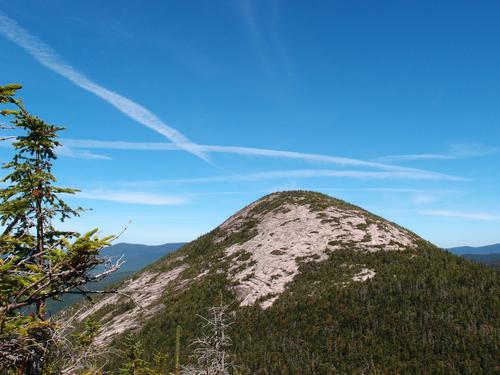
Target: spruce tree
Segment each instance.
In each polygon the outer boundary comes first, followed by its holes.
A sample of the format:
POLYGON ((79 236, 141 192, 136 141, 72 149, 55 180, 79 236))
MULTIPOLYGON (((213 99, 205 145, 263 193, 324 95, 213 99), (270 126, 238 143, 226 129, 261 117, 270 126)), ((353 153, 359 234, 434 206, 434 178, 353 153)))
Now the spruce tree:
POLYGON ((0 237, 0 370, 16 369, 22 374, 41 374, 45 358, 52 344, 52 333, 55 328, 45 310, 46 300, 53 298, 58 299, 65 293, 89 293, 82 285, 101 279, 118 268, 120 263, 111 264, 101 272, 91 272, 105 260, 99 256, 100 250, 111 243, 112 236, 99 238, 97 228, 85 234, 58 230, 55 224, 80 214, 81 208, 72 208, 62 199, 62 195, 73 194, 78 190, 56 186, 56 177, 52 173, 52 166, 57 157, 56 152, 60 144, 56 136, 63 128, 48 124, 27 111, 23 103, 15 94, 22 86, 13 84, 0 87, 0 103, 6 107, 0 114, 10 120, 11 126, 2 125, 2 130, 13 132, 14 157, 2 167, 8 171, 2 181, 3 185, 0 189, 0 223, 2 230, 0 237))

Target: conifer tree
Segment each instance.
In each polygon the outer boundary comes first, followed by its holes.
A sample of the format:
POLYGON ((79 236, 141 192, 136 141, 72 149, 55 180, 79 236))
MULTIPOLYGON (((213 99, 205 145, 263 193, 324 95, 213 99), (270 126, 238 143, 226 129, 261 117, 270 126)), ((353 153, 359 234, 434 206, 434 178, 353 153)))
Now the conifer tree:
POLYGON ((140 341, 135 338, 133 334, 129 334, 124 338, 125 344, 124 343, 125 348, 126 360, 124 364, 120 370, 120 374, 125 375, 144 375, 152 370, 146 367, 146 363, 142 357, 143 357, 144 350, 140 341))
POLYGON ((78 190, 56 186, 56 177, 51 173, 59 143, 56 136, 63 128, 48 124, 28 112, 16 93, 20 85, 13 84, 0 87, 0 104, 6 107, 0 114, 10 120, 11 126, 2 125, 2 130, 12 132, 14 154, 13 159, 2 166, 9 172, 2 180, 3 185, 0 189, 0 320, 0 371, 17 368, 19 373, 40 374, 44 365, 43 360, 52 345, 52 333, 55 327, 46 313, 45 304, 48 299, 59 298, 65 293, 90 293, 81 287, 89 282, 99 280, 119 268, 120 262, 109 264, 102 273, 92 272, 96 266, 106 261, 99 256, 100 250, 109 245, 113 237, 100 238, 96 229, 82 235, 76 232, 59 230, 55 227, 56 221, 64 221, 80 214, 81 210, 70 207, 61 197, 65 194, 74 194, 78 190))

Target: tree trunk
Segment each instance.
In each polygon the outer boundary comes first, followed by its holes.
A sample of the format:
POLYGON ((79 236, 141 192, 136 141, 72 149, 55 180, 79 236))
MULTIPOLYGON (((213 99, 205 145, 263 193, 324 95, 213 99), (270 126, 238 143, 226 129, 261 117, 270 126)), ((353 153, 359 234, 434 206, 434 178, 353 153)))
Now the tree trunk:
MULTIPOLYGON (((38 255, 38 259, 35 259, 39 266, 42 270, 44 268, 43 261, 44 239, 44 221, 42 205, 43 197, 43 186, 39 185, 35 188, 34 194, 36 199, 36 227, 37 247, 36 251, 38 255)), ((46 304, 44 300, 43 300, 36 303, 36 309, 37 315, 40 319, 45 320, 45 306, 46 304)))

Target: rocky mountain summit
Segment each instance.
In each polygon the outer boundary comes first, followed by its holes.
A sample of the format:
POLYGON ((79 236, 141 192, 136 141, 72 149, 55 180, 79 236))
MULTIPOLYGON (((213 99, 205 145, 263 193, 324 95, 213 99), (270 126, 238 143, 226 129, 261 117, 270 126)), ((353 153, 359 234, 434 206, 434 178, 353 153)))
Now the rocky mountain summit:
MULTIPOLYGON (((96 338, 97 346, 119 346, 124 334, 134 332, 147 348, 173 348, 174 329, 179 324, 183 327, 185 343, 197 333, 196 314, 202 314, 222 299, 230 305, 234 322, 233 343, 234 356, 243 373, 350 373, 369 370, 394 372, 417 371, 419 361, 443 365, 450 373, 462 373, 466 366, 475 369, 492 365, 498 343, 498 306, 498 273, 459 258, 435 247, 412 232, 348 203, 315 192, 291 191, 270 194, 245 207, 212 231, 161 259, 117 286, 119 293, 105 296, 81 311, 78 316, 80 323, 92 315, 102 326, 96 338), (464 365, 459 353, 463 345, 473 352, 464 365)), ((189 347, 183 354, 188 362, 189 347)))
MULTIPOLYGON (((399 251, 416 247, 418 237, 410 232, 347 203, 319 194, 307 192, 287 192, 268 195, 244 208, 231 217, 209 234, 211 246, 221 248, 222 259, 217 260, 227 266, 227 278, 241 307, 258 303, 261 308, 266 309, 277 299, 299 272, 299 264, 307 262, 322 262, 338 249, 352 249, 369 252, 386 251, 399 251)), ((101 318, 105 328, 97 338, 97 344, 108 344, 116 335, 140 327, 140 321, 149 318, 163 307, 159 302, 163 290, 169 285, 177 289, 192 284, 213 270, 216 264, 211 263, 193 278, 183 278, 182 273, 190 268, 189 253, 182 252, 171 257, 163 265, 168 269, 159 271, 147 270, 126 281, 120 288, 120 293, 103 299, 80 315, 80 320, 108 307, 131 303, 126 298, 137 300, 137 306, 118 315, 109 313, 101 318), (176 267, 167 267, 169 263, 176 267)), ((352 281, 364 281, 376 275, 376 270, 363 268, 351 276, 352 281)), ((209 253, 206 258, 216 255, 209 253)))
MULTIPOLYGON (((275 193, 256 201, 230 218, 219 227, 220 235, 215 241, 219 242, 245 229, 249 224, 256 224, 253 228, 254 235, 246 241, 229 246, 225 250, 225 256, 232 260, 229 273, 241 306, 253 305, 259 299, 261 308, 267 308, 276 300, 298 273, 300 263, 310 261, 321 262, 336 250, 348 248, 371 252, 382 251, 396 251, 416 247, 417 237, 408 231, 357 208, 336 200, 319 195, 292 193, 275 193), (314 201, 309 200, 314 197, 314 201)), ((373 277, 376 272, 363 270, 363 275, 373 277)), ((352 280, 366 280, 355 275, 352 280)))

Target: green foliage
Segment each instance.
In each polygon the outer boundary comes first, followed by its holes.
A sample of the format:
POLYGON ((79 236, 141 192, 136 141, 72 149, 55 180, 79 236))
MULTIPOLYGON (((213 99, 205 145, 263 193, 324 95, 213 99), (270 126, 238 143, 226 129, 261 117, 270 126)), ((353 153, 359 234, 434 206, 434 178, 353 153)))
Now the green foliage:
POLYGON ((87 318, 84 324, 84 331, 78 335, 78 343, 83 347, 87 347, 91 345, 95 336, 101 328, 100 324, 95 317, 91 316, 87 318))
POLYGON ((167 354, 160 351, 156 351, 153 355, 153 372, 156 374, 167 374, 167 369, 169 365, 169 358, 167 354))
POLYGON ((40 365, 51 344, 50 336, 55 328, 45 313, 45 302, 49 299, 58 297, 90 281, 98 280, 109 272, 97 275, 90 272, 105 260, 99 257, 100 250, 109 244, 113 237, 100 238, 95 229, 84 234, 58 230, 53 223, 57 221, 63 221, 80 214, 81 208, 73 209, 60 197, 64 194, 74 194, 77 190, 57 186, 52 170, 57 148, 61 146, 56 135, 62 128, 48 124, 28 112, 20 99, 15 96, 21 85, 0 86, 0 103, 10 105, 13 109, 2 110, 1 114, 11 119, 12 129, 16 134, 13 146, 15 152, 11 161, 4 164, 3 168, 8 171, 2 182, 5 186, 0 189, 0 223, 4 229, 0 236, 0 366, 25 368, 36 362, 40 365), (35 314, 26 314, 34 309, 35 314))
POLYGON ((146 362, 144 359, 144 348, 142 342, 133 334, 129 334, 123 339, 122 346, 122 352, 123 364, 119 370, 119 374, 126 375, 170 375, 174 374, 179 375, 178 370, 178 364, 176 359, 174 371, 168 371, 173 365, 169 359, 169 355, 160 350, 153 351, 152 357, 150 363, 146 362))
MULTIPOLYGON (((0 86, 0 104, 7 103, 13 103, 14 97, 16 95, 17 91, 21 89, 23 87, 19 84, 9 84, 4 86, 0 86)), ((10 112, 4 113, 5 112, 0 112, 3 116, 10 114, 10 112)))
POLYGON ((177 325, 176 330, 176 337, 175 356, 175 374, 178 375, 179 375, 180 371, 180 343, 181 333, 181 329, 180 325, 177 325))
POLYGON ((376 253, 372 254, 349 250, 334 252, 326 262, 304 264, 300 275, 295 279, 290 288, 270 309, 263 311, 258 308, 244 309, 238 316, 233 339, 242 369, 246 373, 421 373, 435 374, 493 373, 498 360, 499 306, 499 275, 483 267, 478 267, 422 243, 418 251, 376 253), (346 263, 358 265, 376 270, 375 278, 367 282, 345 284, 357 270, 343 267, 346 263))
POLYGON ((146 373, 146 363, 142 358, 144 350, 140 341, 136 340, 133 335, 129 334, 124 339, 125 357, 126 361, 121 369, 120 367, 120 374, 127 375, 140 375, 146 373))

